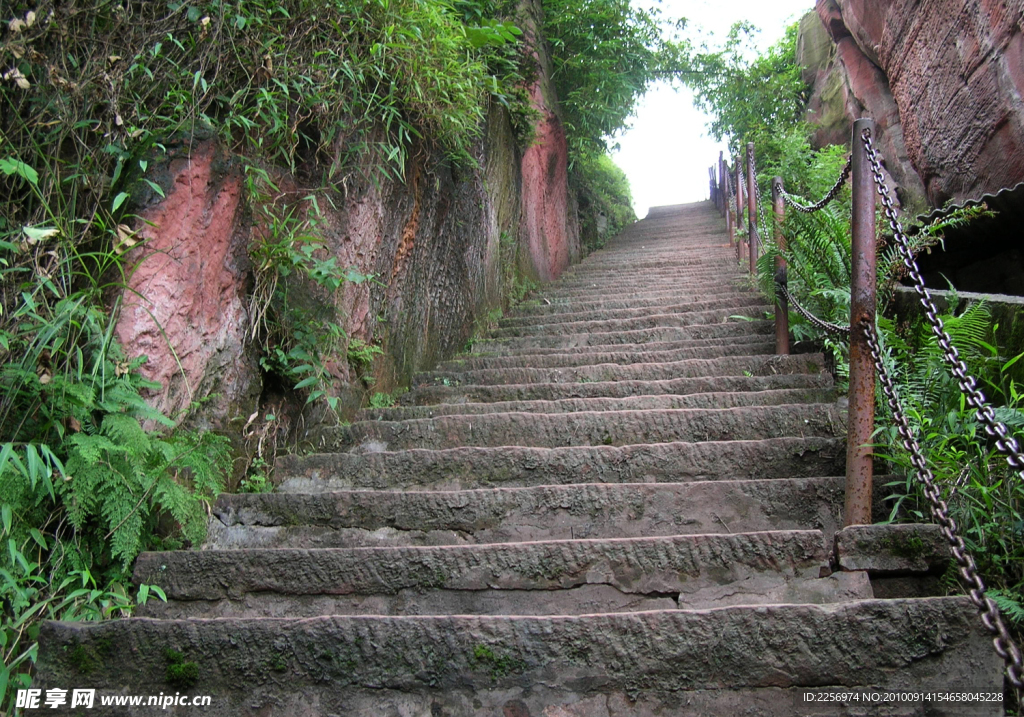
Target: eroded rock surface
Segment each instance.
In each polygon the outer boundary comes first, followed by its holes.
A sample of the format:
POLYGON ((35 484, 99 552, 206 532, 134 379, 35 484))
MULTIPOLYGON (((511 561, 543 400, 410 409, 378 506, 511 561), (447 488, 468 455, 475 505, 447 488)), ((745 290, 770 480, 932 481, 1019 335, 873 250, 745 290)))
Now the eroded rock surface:
POLYGON ((1024 181, 1024 3, 989 0, 890 0, 882 3, 863 0, 818 0, 816 8, 820 23, 806 17, 801 26, 800 57, 814 85, 809 117, 819 128, 816 139, 819 143, 847 142, 853 119, 865 115, 877 120, 889 171, 901 186, 901 200, 914 206, 922 199, 937 207, 949 199, 962 200, 1024 181))

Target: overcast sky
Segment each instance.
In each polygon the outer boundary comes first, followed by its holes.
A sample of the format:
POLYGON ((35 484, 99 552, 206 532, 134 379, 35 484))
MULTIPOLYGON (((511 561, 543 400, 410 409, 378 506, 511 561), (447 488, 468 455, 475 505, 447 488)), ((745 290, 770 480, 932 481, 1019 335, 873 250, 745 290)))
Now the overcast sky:
MULTIPOLYGON (((643 218, 650 207, 704 200, 708 195, 708 167, 717 161, 718 153, 726 147, 711 138, 707 129, 708 118, 693 107, 691 94, 686 89, 674 90, 666 83, 658 83, 651 88, 639 104, 631 129, 615 138, 622 148, 611 156, 626 173, 630 181, 637 217, 643 218)), ((656 4, 665 16, 672 18, 686 17, 691 31, 700 27, 715 40, 722 41, 733 23, 745 19, 760 28, 759 45, 767 48, 781 37, 786 26, 813 8, 814 0, 665 0, 656 4)), ((644 0, 632 0, 647 5, 644 0)))

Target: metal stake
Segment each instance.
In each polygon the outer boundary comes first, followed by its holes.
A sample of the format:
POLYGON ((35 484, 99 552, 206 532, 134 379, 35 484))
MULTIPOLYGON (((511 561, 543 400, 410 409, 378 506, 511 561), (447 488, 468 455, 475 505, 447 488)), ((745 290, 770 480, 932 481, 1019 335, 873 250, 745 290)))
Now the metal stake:
MULTIPOLYGON (((775 219, 775 242, 779 252, 775 258, 775 282, 784 286, 787 282, 787 263, 782 254, 786 248, 786 243, 782 229, 785 216, 785 203, 783 197, 783 179, 777 176, 773 178, 772 189, 773 204, 775 219)), ((775 320, 776 354, 789 354, 788 319, 788 300, 779 294, 776 298, 775 309, 775 320)))
POLYGON ((741 180, 742 176, 742 160, 737 158, 735 164, 736 209, 735 227, 736 229, 736 254, 737 262, 740 262, 742 258, 742 248, 743 244, 741 231, 741 227, 743 219, 743 184, 741 180))
POLYGON ((755 179, 753 171, 754 164, 754 143, 747 143, 747 190, 749 257, 749 273, 756 274, 757 249, 756 236, 756 219, 757 215, 755 179))
POLYGON ((725 208, 725 215, 727 230, 730 240, 730 244, 735 241, 734 213, 731 206, 730 201, 729 170, 727 163, 723 165, 724 190, 723 199, 723 204, 725 208))
POLYGON ((852 145, 852 275, 851 289, 849 406, 847 438, 845 525, 871 524, 873 458, 870 444, 874 426, 875 370, 867 336, 862 325, 864 321, 874 327, 876 306, 875 192, 870 161, 860 135, 867 128, 874 134, 874 121, 860 118, 854 124, 852 145))

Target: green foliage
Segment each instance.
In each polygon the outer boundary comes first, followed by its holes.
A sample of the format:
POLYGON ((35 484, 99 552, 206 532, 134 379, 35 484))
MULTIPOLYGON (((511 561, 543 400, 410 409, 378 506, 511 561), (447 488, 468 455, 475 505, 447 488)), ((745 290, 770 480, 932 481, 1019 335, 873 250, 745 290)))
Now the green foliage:
POLYGON ((605 151, 607 138, 624 127, 635 108, 636 103, 650 84, 678 55, 680 48, 668 35, 670 28, 656 11, 635 8, 626 0, 544 0, 545 23, 544 32, 550 45, 555 88, 565 115, 565 125, 571 160, 575 162, 588 155, 599 155, 605 151))
MULTIPOLYGON (((683 78, 694 89, 695 105, 711 114, 710 130, 717 139, 728 139, 732 156, 744 156, 746 142, 756 142, 759 160, 776 161, 789 154, 786 146, 806 136, 808 131, 801 126, 807 95, 807 87, 801 78, 801 69, 796 62, 796 45, 799 23, 789 25, 783 38, 764 53, 755 53, 753 43, 757 30, 750 23, 740 22, 732 26, 723 49, 694 54, 690 59, 690 70, 683 78)), ((788 180, 791 175, 783 174, 788 180)))
POLYGON ((636 221, 628 178, 607 154, 586 155, 579 161, 572 176, 572 181, 576 188, 581 220, 580 235, 585 252, 601 248, 608 237, 613 236, 626 226, 636 221), (597 225, 598 217, 602 217, 607 225, 602 229, 597 225))
POLYGON ((607 156, 610 141, 614 134, 626 127, 639 99, 654 80, 679 66, 684 45, 675 37, 675 30, 683 28, 684 20, 669 24, 657 11, 632 7, 628 0, 544 0, 545 23, 544 30, 551 50, 552 78, 563 113, 570 163, 570 181, 580 199, 579 214, 584 248, 590 250, 601 247, 605 237, 597 231, 598 216, 603 216, 608 222, 608 235, 612 235, 628 223, 635 221, 628 184, 624 175, 607 156))
POLYGON ((380 347, 373 345, 367 343, 361 339, 355 338, 350 338, 347 350, 347 357, 350 364, 359 370, 365 370, 371 365, 376 356, 383 355, 383 351, 380 347))
POLYGON ((396 397, 387 393, 376 392, 371 396, 368 404, 369 408, 377 409, 392 408, 396 403, 396 397))
MULTIPOLYGON (((886 361, 897 380, 900 398, 949 509, 988 586, 1017 601, 1024 589, 1024 487, 981 427, 941 358, 941 351, 929 327, 922 322, 909 326, 897 327, 883 320, 886 361)), ((946 314, 941 317, 955 347, 971 373, 985 389, 986 394, 1006 404, 995 409, 997 418, 1005 423, 1018 442, 1024 439, 1024 419, 1018 387, 1008 376, 1008 370, 1019 357, 1007 361, 987 340, 993 331, 986 303, 972 303, 960 315, 946 314)), ((914 471, 888 416, 883 411, 878 432, 879 454, 898 470, 907 474, 907 479, 890 485, 893 502, 891 519, 929 520, 927 502, 912 475, 914 471)))
MULTIPOLYGON (((0 551, 4 611, 0 621, 0 642, 5 668, 0 674, 0 706, 8 684, 24 685, 36 652, 34 642, 41 619, 98 619, 126 613, 159 589, 142 585, 134 601, 124 591, 130 564, 138 552, 157 541, 160 519, 172 524, 183 541, 201 542, 206 530, 206 503, 215 496, 230 465, 226 440, 209 433, 165 432, 174 422, 149 407, 142 396, 160 386, 142 378, 138 370, 145 359, 126 360, 113 336, 114 323, 103 299, 123 289, 124 269, 120 252, 108 244, 74 242, 74 222, 67 206, 43 204, 42 173, 29 172, 25 163, 10 161, 3 164, 5 174, 19 179, 18 189, 43 206, 46 221, 17 231, 9 228, 0 244, 0 514, 6 550, 0 551)), ((100 227, 103 221, 95 216, 89 226, 100 227)))

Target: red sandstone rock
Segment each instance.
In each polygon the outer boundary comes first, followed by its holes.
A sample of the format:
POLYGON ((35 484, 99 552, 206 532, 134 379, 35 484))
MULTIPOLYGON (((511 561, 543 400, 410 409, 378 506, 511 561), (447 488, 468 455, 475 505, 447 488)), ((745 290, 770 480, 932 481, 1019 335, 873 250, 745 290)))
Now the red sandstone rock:
MULTIPOLYGON (((883 148, 894 176, 913 194, 913 174, 919 176, 930 204, 939 205, 951 198, 962 200, 1024 181, 1024 2, 992 0, 837 0, 841 18, 836 18, 836 1, 818 0, 817 12, 839 46, 836 63, 860 108, 845 102, 850 120, 859 108, 886 126, 883 148), (896 106, 889 108, 888 96, 896 106)), ((823 88, 816 85, 815 91, 820 97, 823 88)))
MULTIPOLYGON (((381 178, 374 167, 362 166, 348 172, 319 206, 323 213, 316 230, 337 266, 375 277, 371 282, 345 284, 333 297, 307 297, 323 315, 316 318, 339 323, 347 335, 380 345, 385 354, 375 365, 376 390, 386 391, 462 349, 479 319, 500 302, 515 272, 500 262, 513 261, 541 281, 555 278, 580 255, 575 201, 567 181, 567 146, 543 46, 537 48, 540 76, 531 94, 541 116, 534 142, 521 158, 504 111, 491 107, 485 137, 475 151, 482 171, 452 167, 428 141, 411 149, 404 182, 381 178), (506 238, 519 242, 519 251, 505 251, 506 238)), ((235 432, 259 403, 263 386, 253 349, 246 350, 249 225, 241 206, 240 177, 217 172, 218 149, 212 141, 193 146, 191 157, 173 161, 169 169, 174 183, 165 200, 143 211, 145 246, 132 258, 137 267, 125 296, 117 333, 130 356, 149 355, 144 375, 164 385, 153 398, 155 408, 175 416, 197 399, 219 395, 203 409, 213 427, 235 432)), ((335 395, 345 394, 345 384, 353 380, 343 345, 336 354, 323 357, 335 395)), ((275 181, 293 197, 305 194, 294 177, 282 176, 275 181)), ((537 28, 540 6, 525 0, 523 11, 537 28)))
POLYGON ((257 368, 244 349, 248 319, 244 292, 248 273, 245 245, 248 236, 239 225, 240 179, 235 173, 219 174, 214 168, 218 153, 212 140, 193 146, 190 156, 172 160, 169 170, 174 182, 164 201, 141 212, 139 235, 146 239, 145 245, 134 250, 128 286, 115 332, 129 357, 147 355, 149 360, 142 368, 143 375, 162 384, 150 402, 164 414, 180 420, 182 412, 194 401, 219 393, 209 410, 224 423, 232 418, 230 407, 250 411, 260 387, 257 368))

